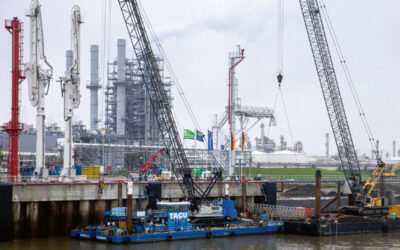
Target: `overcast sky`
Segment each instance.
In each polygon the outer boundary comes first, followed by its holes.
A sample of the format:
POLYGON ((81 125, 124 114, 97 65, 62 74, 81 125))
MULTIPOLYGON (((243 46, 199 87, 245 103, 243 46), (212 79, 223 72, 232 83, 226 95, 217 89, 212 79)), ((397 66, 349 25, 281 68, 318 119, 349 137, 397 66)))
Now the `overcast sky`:
MULTIPOLYGON (((221 116, 227 103, 228 55, 239 43, 245 50, 245 60, 238 66, 239 92, 243 105, 272 107, 274 98, 278 89, 276 81, 277 27, 277 0, 208 0, 198 1, 176 0, 148 0, 142 2, 194 112, 204 131, 211 128, 214 114, 221 116)), ((397 29, 400 25, 400 0, 387 0, 379 3, 371 0, 325 0, 361 100, 375 137, 381 141, 381 148, 392 153, 392 140, 400 141, 399 125, 400 121, 398 108, 400 88, 399 82, 400 34, 397 29)), ((294 141, 302 140, 306 153, 324 155, 325 133, 331 131, 303 21, 298 0, 285 1, 284 58, 284 75, 283 90, 294 141)), ((81 105, 76 111, 75 120, 81 120, 89 126, 89 91, 85 87, 89 79, 89 53, 91 44, 103 45, 102 34, 102 6, 105 0, 70 1, 66 0, 41 0, 47 59, 53 66, 56 80, 65 73, 65 50, 69 48, 70 34, 70 12, 73 4, 79 4, 83 16, 81 52, 81 105)), ((0 33, 0 81, 2 86, 0 122, 6 122, 10 119, 11 91, 11 35, 1 26, 0 33)), ((337 65, 339 82, 356 148, 362 153, 370 153, 370 148, 353 100, 342 73, 337 65)), ((25 63, 29 60, 29 19, 25 16, 30 0, 0 0, 0 21, 17 16, 25 23, 24 42, 25 63)), ((106 52, 104 58, 115 59, 117 38, 129 38, 116 0, 111 2, 111 29, 109 57, 106 52)), ((46 102, 47 122, 58 122, 63 129, 62 102, 59 83, 53 80, 46 102)), ((281 134, 291 143, 282 104, 278 102, 276 113, 277 126, 271 128, 270 136, 278 143, 281 134)), ((21 122, 34 124, 36 110, 29 104, 26 80, 21 85, 21 122)), ((177 94, 175 94, 174 107, 180 129, 194 127, 177 94)), ((248 134, 252 140, 261 133, 258 125, 248 134)), ((127 43, 128 53, 132 53, 131 44, 127 43)), ((335 148, 331 134, 331 150, 335 148)), ((105 106, 101 105, 100 116, 105 106)))

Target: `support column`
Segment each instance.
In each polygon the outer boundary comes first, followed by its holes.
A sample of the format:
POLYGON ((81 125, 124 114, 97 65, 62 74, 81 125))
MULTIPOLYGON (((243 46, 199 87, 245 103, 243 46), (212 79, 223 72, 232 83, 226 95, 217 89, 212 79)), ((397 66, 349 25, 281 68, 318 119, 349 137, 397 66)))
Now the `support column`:
POLYGON ((337 208, 339 212, 339 208, 341 207, 341 194, 340 181, 338 181, 337 184, 337 208))
POLYGON ((120 181, 118 184, 118 207, 122 207, 122 184, 120 181))
POLYGON ((118 65, 117 72, 117 82, 115 83, 117 88, 117 103, 116 124, 117 136, 125 136, 125 127, 126 105, 126 95, 125 91, 126 85, 126 41, 123 39, 118 39, 118 56, 117 67, 118 65))
POLYGON ((315 183, 316 188, 315 201, 315 218, 319 219, 320 218, 321 198, 321 179, 322 175, 320 170, 317 170, 315 175, 316 179, 316 185, 315 183))
POLYGON ((244 213, 247 209, 247 184, 246 182, 242 182, 242 210, 244 213))

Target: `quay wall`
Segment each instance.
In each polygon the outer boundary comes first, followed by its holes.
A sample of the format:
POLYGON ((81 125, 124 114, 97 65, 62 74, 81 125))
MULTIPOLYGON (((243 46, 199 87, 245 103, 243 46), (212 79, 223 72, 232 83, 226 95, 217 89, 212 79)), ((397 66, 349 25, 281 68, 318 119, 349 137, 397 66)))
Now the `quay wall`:
MULTIPOLYGON (((104 211, 109 210, 113 207, 122 206, 126 206, 127 190, 125 183, 105 183, 103 191, 100 188, 99 183, 28 183, 24 184, 13 184, 12 189, 11 201, 12 207, 12 223, 9 229, 13 231, 13 238, 45 237, 52 236, 69 235, 70 230, 78 225, 101 224, 104 222, 104 211)), ((211 191, 209 197, 214 198, 225 197, 225 193, 226 185, 229 184, 229 193, 230 199, 235 200, 236 208, 238 212, 243 211, 247 205, 256 202, 263 202, 264 198, 261 189, 262 182, 218 182, 211 191)), ((162 182, 161 187, 163 200, 178 201, 185 199, 180 186, 177 182, 162 182)), ((147 183, 143 182, 140 184, 135 181, 133 192, 133 209, 145 209, 148 203, 144 190, 147 183), (139 188, 141 196, 140 204, 141 208, 139 208, 139 188)), ((208 184, 207 182, 196 182, 204 190, 208 184)))

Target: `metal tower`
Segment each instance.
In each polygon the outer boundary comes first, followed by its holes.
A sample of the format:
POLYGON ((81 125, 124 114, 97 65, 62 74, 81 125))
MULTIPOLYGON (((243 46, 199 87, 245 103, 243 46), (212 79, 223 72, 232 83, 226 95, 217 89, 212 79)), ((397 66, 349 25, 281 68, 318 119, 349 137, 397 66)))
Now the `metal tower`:
MULTIPOLYGON (((224 114, 221 120, 216 124, 217 130, 216 128, 217 133, 227 122, 229 126, 229 133, 233 132, 236 138, 237 133, 236 122, 239 118, 240 124, 240 131, 243 132, 244 130, 244 123, 250 118, 255 118, 258 120, 256 122, 264 118, 272 118, 272 124, 275 124, 274 116, 274 112, 271 108, 263 107, 259 107, 245 106, 241 105, 238 93, 238 80, 236 77, 235 67, 244 59, 244 49, 241 49, 238 44, 236 52, 231 52, 229 55, 229 80, 228 84, 229 88, 229 92, 228 105, 224 114)), ((236 154, 235 150, 231 150, 230 149, 228 159, 228 174, 233 176, 236 158, 236 154)), ((229 145, 231 149, 231 143, 230 141, 229 145)), ((218 145, 215 147, 218 148, 218 145)), ((218 132, 217 137, 218 139, 218 132)))
POLYGON ((12 90, 11 121, 5 124, 4 125, 4 130, 8 133, 9 137, 8 165, 10 169, 10 182, 16 182, 18 175, 18 151, 19 135, 23 128, 23 124, 19 122, 19 110, 20 105, 19 92, 19 86, 21 82, 25 79, 25 74, 23 66, 23 33, 22 22, 19 21, 17 17, 14 17, 13 20, 5 20, 5 28, 11 33, 12 37, 12 90))
POLYGON ((89 89, 90 93, 90 129, 93 130, 97 130, 97 125, 99 121, 98 114, 98 91, 100 87, 99 82, 99 46, 97 45, 91 45, 90 48, 90 84, 86 86, 89 89))

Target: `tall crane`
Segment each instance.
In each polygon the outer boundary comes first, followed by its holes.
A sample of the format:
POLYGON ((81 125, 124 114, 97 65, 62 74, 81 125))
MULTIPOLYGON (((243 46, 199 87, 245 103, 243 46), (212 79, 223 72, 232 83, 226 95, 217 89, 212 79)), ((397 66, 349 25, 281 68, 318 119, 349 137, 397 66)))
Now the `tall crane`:
POLYGON ((203 191, 193 180, 186 155, 177 129, 175 120, 172 113, 171 106, 169 102, 152 48, 147 35, 137 0, 118 0, 119 4, 127 29, 136 57, 143 59, 144 65, 139 64, 140 70, 142 71, 143 77, 147 91, 150 97, 151 105, 156 115, 158 126, 160 130, 161 137, 165 145, 165 152, 168 157, 176 175, 178 180, 182 177, 182 181, 178 181, 185 196, 191 203, 191 211, 198 211, 201 203, 208 195, 215 183, 221 176, 221 172, 217 172, 209 186, 203 191), (144 77, 145 71, 148 76, 144 77))
POLYGON ((63 79, 61 77, 62 91, 64 98, 64 119, 66 123, 65 125, 64 148, 64 164, 60 174, 61 177, 69 176, 73 165, 74 165, 73 152, 72 129, 72 123, 73 111, 79 107, 81 94, 80 96, 80 25, 83 23, 81 17, 79 6, 75 5, 72 7, 71 20, 71 38, 72 60, 71 65, 67 65, 68 67, 63 79))
POLYGON ((53 73, 53 68, 48 62, 44 52, 44 42, 41 12, 41 7, 39 4, 38 0, 32 0, 30 10, 27 16, 30 18, 30 61, 26 69, 28 84, 28 89, 29 99, 32 105, 37 108, 37 116, 36 125, 37 129, 36 148, 36 163, 34 173, 43 176, 43 169, 45 166, 45 96, 48 92, 50 83, 53 73), (44 62, 45 68, 41 66, 41 62, 44 62))
POLYGON ((362 180, 360 168, 353 142, 341 95, 325 31, 319 7, 318 0, 299 0, 314 60, 325 102, 334 137, 336 142, 342 169, 350 188, 354 202, 360 208, 371 205, 371 200, 369 196, 383 172, 386 166, 378 156, 378 163, 376 169, 364 185, 362 180))

